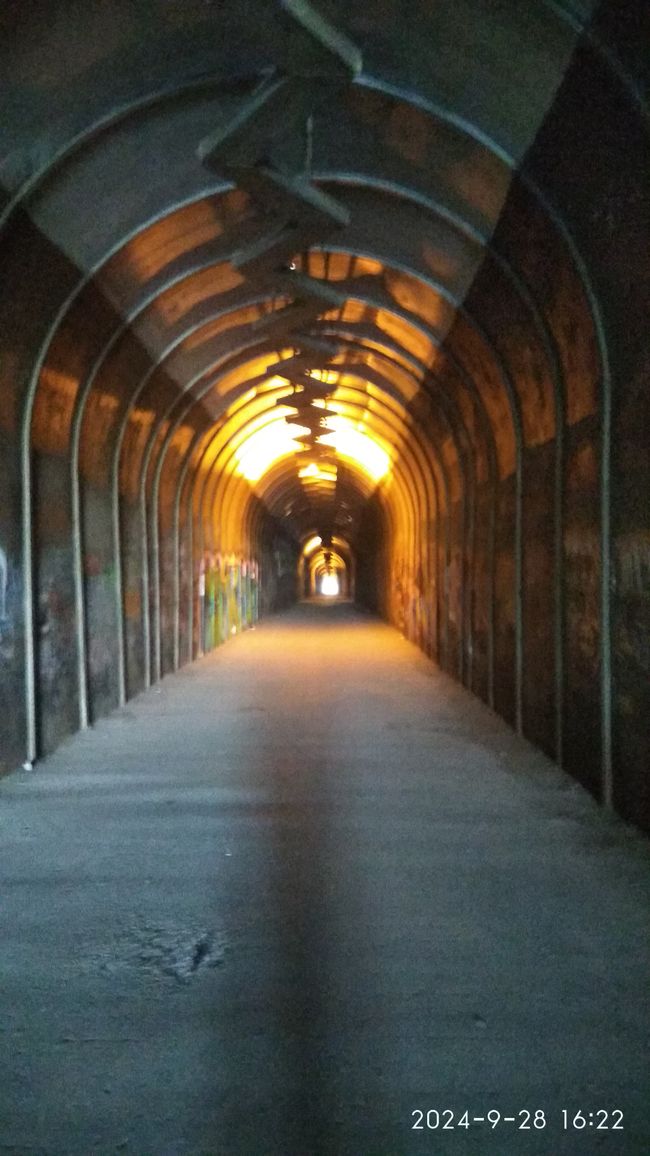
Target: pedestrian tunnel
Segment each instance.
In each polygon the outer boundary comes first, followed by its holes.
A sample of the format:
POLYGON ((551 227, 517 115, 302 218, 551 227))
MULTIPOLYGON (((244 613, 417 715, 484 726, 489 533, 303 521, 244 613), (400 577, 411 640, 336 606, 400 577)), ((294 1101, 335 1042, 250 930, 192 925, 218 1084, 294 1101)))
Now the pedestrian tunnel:
POLYGON ((645 83, 648 8, 639 0, 566 3, 377 5, 372 17, 337 0, 190 4, 110 0, 106 5, 62 6, 45 29, 39 4, 1 5, 3 101, 0 158, 0 688, 0 769, 29 764, 152 684, 301 597, 341 595, 382 616, 608 806, 648 828, 648 653, 650 537, 648 514, 648 116, 645 83))

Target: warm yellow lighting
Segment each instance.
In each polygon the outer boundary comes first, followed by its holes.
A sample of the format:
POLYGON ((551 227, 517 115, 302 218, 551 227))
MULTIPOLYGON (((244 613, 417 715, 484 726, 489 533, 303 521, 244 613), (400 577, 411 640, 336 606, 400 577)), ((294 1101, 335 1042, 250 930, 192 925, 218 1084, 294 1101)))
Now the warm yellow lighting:
POLYGON ((299 472, 299 477, 301 478, 318 477, 319 473, 318 466, 314 463, 310 463, 309 465, 303 468, 299 472))
POLYGON ((310 377, 324 384, 335 385, 339 376, 339 371, 317 370, 312 369, 307 371, 310 377))
POLYGON ((339 595, 339 581, 336 573, 325 573, 321 581, 321 594, 328 597, 335 597, 339 595))
POLYGON ((386 475, 390 468, 390 458, 387 452, 371 437, 359 429, 356 423, 343 416, 332 415, 328 417, 328 424, 334 431, 318 439, 320 443, 332 446, 341 457, 349 459, 355 463, 376 482, 386 475))
POLYGON ((283 396, 289 397, 294 393, 294 387, 285 379, 278 375, 274 375, 266 380, 262 386, 257 388, 262 392, 268 392, 274 390, 283 389, 283 396))
POLYGON ((318 547, 322 544, 322 538, 316 535, 310 538, 305 544, 303 548, 303 554, 308 555, 314 551, 318 547))
MULTIPOLYGON (((247 394, 249 407, 257 409, 256 415, 231 440, 234 467, 237 473, 254 484, 280 459, 300 454, 298 476, 305 484, 335 485, 337 477, 336 465, 328 460, 319 462, 318 446, 327 447, 362 470, 374 483, 379 482, 391 469, 391 458, 383 443, 369 432, 365 421, 354 420, 340 411, 349 408, 341 402, 318 399, 312 404, 327 412, 327 424, 321 432, 300 424, 300 418, 292 407, 293 397, 283 397, 281 402, 263 410, 267 390, 262 386, 247 394), (310 460, 309 448, 299 439, 319 434, 314 452, 316 460, 310 460)), ((276 381, 282 386, 281 379, 271 378, 269 384, 277 395, 276 381)))
POLYGON ((299 470, 299 478, 308 482, 314 481, 335 484, 337 479, 337 472, 336 467, 322 468, 315 463, 311 463, 299 470))
POLYGON ((271 419, 267 423, 250 434, 236 451, 234 456, 238 473, 251 482, 259 480, 279 458, 296 453, 302 447, 297 439, 305 433, 305 428, 285 421, 285 416, 290 415, 292 411, 287 407, 279 406, 271 419))

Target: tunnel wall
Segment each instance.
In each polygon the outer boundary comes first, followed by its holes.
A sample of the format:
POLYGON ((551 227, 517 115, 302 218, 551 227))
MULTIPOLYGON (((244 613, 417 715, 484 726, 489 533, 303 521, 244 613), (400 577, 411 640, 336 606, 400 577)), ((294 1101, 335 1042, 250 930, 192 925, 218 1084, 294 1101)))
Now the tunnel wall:
MULTIPOLYGON (((176 381, 157 369, 147 350, 128 331, 102 363, 80 427, 78 472, 71 467, 71 434, 76 402, 94 370, 96 359, 122 324, 122 318, 93 283, 80 293, 50 342, 47 336, 53 313, 84 275, 24 217, 14 224, 3 268, 8 280, 26 285, 26 296, 0 294, 0 324, 5 352, 0 395, 0 657, 0 770, 9 771, 25 760, 24 556, 20 530, 23 516, 20 423, 32 387, 37 386, 28 427, 30 541, 33 561, 36 734, 35 755, 47 754, 80 726, 80 692, 78 658, 78 611, 73 555, 76 534, 82 557, 88 722, 103 716, 120 704, 118 626, 124 629, 125 697, 139 693, 152 678, 145 673, 154 660, 154 638, 143 629, 145 598, 153 621, 153 575, 159 565, 161 592, 161 673, 165 674, 253 624, 259 616, 287 606, 296 598, 295 575, 298 546, 253 497, 258 527, 248 535, 243 525, 237 547, 218 560, 213 550, 196 555, 197 525, 193 525, 194 546, 188 542, 189 518, 181 518, 177 552, 170 507, 176 484, 169 480, 154 514, 150 477, 142 470, 152 433, 183 395, 176 381), (111 461, 120 421, 127 413, 137 383, 155 370, 155 387, 143 393, 127 424, 119 467, 117 507, 122 578, 121 599, 116 584, 115 503, 111 487, 111 461), (173 574, 177 560, 182 573, 178 611, 179 653, 175 659, 173 641, 173 574), (81 517, 77 532, 72 519, 72 481, 77 476, 81 517), (158 558, 153 554, 152 519, 159 521, 158 558), (34 352, 42 343, 45 354, 43 362, 34 364, 34 352)), ((184 444, 213 419, 199 410, 192 414, 193 427, 179 431, 184 444)), ((177 474, 186 457, 180 452, 172 462, 177 474)))
MULTIPOLYGON (((315 524, 297 479, 272 471, 262 497, 231 483, 235 466, 220 438, 227 405, 278 360, 300 353, 300 373, 323 342, 343 386, 350 412, 391 448, 393 467, 360 517, 357 593, 606 803, 644 827, 648 826, 648 655, 650 538, 648 492, 648 67, 649 7, 640 0, 583 4, 581 19, 557 3, 466 5, 440 0, 435 13, 451 47, 466 35, 470 52, 442 51, 428 3, 380 6, 372 22, 335 0, 326 10, 362 46, 363 72, 329 86, 326 113, 314 112, 312 182, 337 202, 348 224, 337 234, 309 235, 291 265, 313 280, 305 295, 287 288, 286 265, 247 274, 234 257, 261 239, 270 219, 257 163, 277 144, 254 117, 233 171, 227 153, 210 168, 199 145, 251 79, 278 65, 297 89, 284 15, 251 2, 248 25, 238 4, 193 7, 177 20, 165 3, 108 3, 124 52, 98 38, 96 6, 62 12, 57 35, 80 67, 71 71, 40 35, 41 7, 26 0, 19 20, 4 7, 16 51, 1 43, 8 86, 0 163, 3 290, 0 305, 0 768, 30 759, 260 613, 288 603, 295 596, 296 542, 315 524)), ((369 491, 341 471, 340 487, 354 523, 369 491)), ((308 41, 325 91, 332 58, 308 41)))
MULTIPOLYGON (((529 156, 526 169, 543 180, 553 196, 561 196, 571 228, 587 262, 600 307, 608 365, 598 382, 601 405, 599 417, 600 455, 595 450, 598 435, 588 414, 572 429, 573 499, 576 516, 591 523, 588 536, 582 534, 582 574, 574 579, 575 597, 586 601, 581 614, 588 647, 598 629, 611 629, 610 681, 611 691, 611 752, 614 801, 624 817, 650 828, 650 655, 648 648, 650 617, 650 333, 647 320, 650 312, 650 203, 647 180, 650 169, 650 146, 641 103, 631 116, 629 91, 622 82, 616 83, 603 58, 582 47, 565 81, 557 102, 529 156), (604 626, 590 595, 596 551, 588 545, 597 538, 593 512, 596 506, 609 522, 605 538, 609 551, 608 623, 604 626), (596 499, 595 460, 600 464, 600 504, 596 499), (609 443, 603 461, 603 426, 609 443), (585 492, 585 501, 576 498, 576 490, 585 492)), ((648 85, 648 55, 638 54, 638 45, 649 42, 650 20, 647 4, 627 5, 623 19, 615 4, 600 5, 595 28, 615 30, 637 83, 648 85)), ((595 722, 592 664, 588 662, 577 694, 595 722)), ((573 769, 577 773, 582 743, 589 750, 589 730, 584 725, 576 736, 573 769)))
MULTIPOLYGON (((650 165, 647 126, 641 106, 630 116, 630 93, 587 42, 576 53, 554 103, 508 195, 493 238, 493 250, 517 269, 534 294, 534 326, 490 258, 483 263, 464 301, 466 311, 481 320, 482 336, 458 316, 443 347, 469 370, 489 410, 497 357, 511 387, 521 429, 520 472, 513 468, 513 427, 491 416, 499 471, 495 489, 480 481, 473 497, 465 480, 465 498, 474 500, 475 535, 469 543, 458 502, 438 512, 437 539, 446 539, 436 585, 430 577, 419 629, 405 606, 422 602, 415 559, 391 566, 389 499, 379 492, 367 510, 360 538, 358 599, 387 618, 567 770, 601 801, 607 796, 625 818, 650 830, 650 657, 647 645, 650 624, 649 381, 650 212, 646 184, 650 165), (463 586, 472 611, 459 646, 460 607, 449 591, 463 586), (488 631, 493 621, 492 695, 490 691, 488 631), (561 206, 562 227, 548 227, 556 206, 561 206), (496 522, 491 559, 488 539, 490 517, 496 522), (495 596, 490 602, 490 568, 495 596)), ((631 4, 620 29, 635 21, 639 36, 648 14, 631 4)), ((613 27, 613 6, 600 5, 599 21, 613 27)))

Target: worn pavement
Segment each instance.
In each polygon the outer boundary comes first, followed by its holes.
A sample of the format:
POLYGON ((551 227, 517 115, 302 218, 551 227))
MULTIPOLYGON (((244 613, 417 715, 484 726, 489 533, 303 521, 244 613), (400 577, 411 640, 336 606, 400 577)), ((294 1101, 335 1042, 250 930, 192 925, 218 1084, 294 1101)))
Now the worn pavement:
POLYGON ((650 1151, 649 1007, 648 997, 650 858, 644 838, 601 811, 583 791, 388 627, 341 604, 304 604, 234 640, 62 746, 52 758, 0 782, 1 935, 0 944, 0 1153, 151 1156, 466 1156, 648 1155, 650 1151), (585 1127, 563 1131, 562 1110, 584 1113, 585 1127), (515 1120, 480 1121, 490 1110, 515 1120), (533 1128, 534 1112, 544 1112, 545 1127, 533 1128))

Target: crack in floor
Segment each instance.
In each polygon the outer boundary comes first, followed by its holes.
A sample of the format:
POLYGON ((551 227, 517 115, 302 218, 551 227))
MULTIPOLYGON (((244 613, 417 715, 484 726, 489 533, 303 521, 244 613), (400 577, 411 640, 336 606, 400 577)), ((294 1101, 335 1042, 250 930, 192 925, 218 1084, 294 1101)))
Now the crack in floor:
POLYGON ((191 930, 161 924, 140 926, 130 930, 116 942, 90 954, 82 961, 82 966, 97 969, 107 976, 134 969, 153 975, 173 977, 178 983, 186 984, 201 970, 218 968, 225 963, 225 942, 223 936, 210 929, 191 930))

